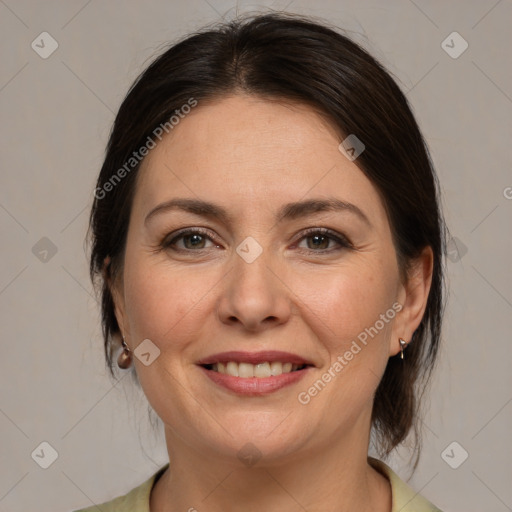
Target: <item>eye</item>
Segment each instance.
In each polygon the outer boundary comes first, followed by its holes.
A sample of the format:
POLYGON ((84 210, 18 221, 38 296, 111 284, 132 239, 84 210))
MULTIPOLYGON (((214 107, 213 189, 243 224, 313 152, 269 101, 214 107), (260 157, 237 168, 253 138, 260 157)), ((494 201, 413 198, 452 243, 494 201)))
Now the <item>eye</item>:
MULTIPOLYGON (((191 251, 200 251, 209 249, 212 246, 204 246, 208 241, 213 243, 215 247, 221 247, 215 243, 209 231, 201 228, 196 228, 192 229, 186 229, 173 234, 162 241, 161 248, 184 252, 191 251), (181 241, 183 246, 178 246, 181 241)), ((352 248, 354 247, 345 236, 325 228, 312 228, 303 233, 299 241, 308 240, 312 240, 307 245, 306 250, 320 253, 352 248), (333 241, 339 247, 329 248, 333 241)), ((296 244, 298 248, 301 245, 296 244)))
POLYGON ((162 248, 173 248, 179 251, 195 250, 199 251, 209 248, 204 246, 205 241, 213 241, 208 231, 200 228, 196 228, 194 229, 189 229, 179 232, 172 238, 166 238, 162 243, 162 248), (184 247, 176 247, 178 241, 183 240, 184 247))
POLYGON ((303 240, 311 240, 311 243, 307 243, 307 248, 305 249, 315 252, 331 252, 336 250, 340 250, 340 248, 353 248, 353 246, 345 236, 334 232, 326 228, 311 228, 305 232, 299 242, 303 240), (327 248, 332 241, 336 242, 338 248, 331 249, 327 248))

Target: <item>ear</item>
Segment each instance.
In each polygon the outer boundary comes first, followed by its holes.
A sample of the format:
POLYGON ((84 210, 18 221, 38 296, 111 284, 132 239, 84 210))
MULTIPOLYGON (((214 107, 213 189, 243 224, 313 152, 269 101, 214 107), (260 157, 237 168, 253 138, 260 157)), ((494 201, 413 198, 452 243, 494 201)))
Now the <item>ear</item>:
POLYGON ((114 305, 114 310, 116 318, 122 337, 123 335, 128 336, 127 330, 128 328, 128 324, 125 312, 124 289, 122 276, 113 277, 110 266, 111 262, 110 256, 108 256, 104 259, 103 272, 103 277, 110 291, 114 305))
POLYGON ((397 299, 402 308, 396 317, 390 342, 390 347, 389 355, 393 356, 400 352, 400 348, 399 337, 409 343, 415 330, 417 329, 423 317, 426 307, 432 281, 433 265, 433 252, 430 246, 426 246, 423 250, 421 254, 411 263, 406 282, 400 285, 397 299))

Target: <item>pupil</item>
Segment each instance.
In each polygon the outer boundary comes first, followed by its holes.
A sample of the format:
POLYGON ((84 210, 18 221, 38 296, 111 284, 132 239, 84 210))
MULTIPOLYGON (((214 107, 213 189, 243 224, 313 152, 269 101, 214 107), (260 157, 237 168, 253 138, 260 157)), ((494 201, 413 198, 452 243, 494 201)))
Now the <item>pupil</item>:
MULTIPOLYGON (((318 241, 323 239, 325 242, 326 238, 324 235, 313 235, 312 238, 313 240, 318 241)), ((318 244, 315 242, 314 241, 313 245, 318 248, 318 247, 323 244, 318 244)))
POLYGON ((200 245, 202 237, 203 236, 196 234, 192 234, 194 235, 189 235, 189 241, 190 241, 192 246, 194 247, 198 245, 194 242, 199 242, 200 245))

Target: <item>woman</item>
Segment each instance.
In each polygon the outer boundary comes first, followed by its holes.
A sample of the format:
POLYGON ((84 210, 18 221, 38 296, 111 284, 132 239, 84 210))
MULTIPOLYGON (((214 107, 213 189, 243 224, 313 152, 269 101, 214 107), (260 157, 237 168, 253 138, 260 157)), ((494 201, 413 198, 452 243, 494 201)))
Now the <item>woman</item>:
POLYGON ((418 394, 428 380, 436 358, 441 328, 445 227, 438 207, 438 184, 424 141, 404 96, 387 72, 366 51, 324 24, 297 16, 272 14, 238 20, 191 35, 156 59, 132 86, 117 115, 97 185, 91 219, 91 277, 101 288, 105 353, 112 376, 116 349, 118 367, 131 370, 163 424, 170 463, 128 494, 100 507, 104 511, 273 511, 277 510, 411 512, 439 510, 404 483, 385 463, 368 456, 371 432, 382 459, 412 433, 419 453, 418 394))

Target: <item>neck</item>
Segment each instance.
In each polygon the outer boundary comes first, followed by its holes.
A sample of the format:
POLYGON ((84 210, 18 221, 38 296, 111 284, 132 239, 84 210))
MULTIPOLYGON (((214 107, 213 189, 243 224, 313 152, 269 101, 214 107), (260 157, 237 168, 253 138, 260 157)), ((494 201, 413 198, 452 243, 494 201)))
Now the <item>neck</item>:
POLYGON ((391 512, 391 489, 387 479, 367 463, 368 438, 362 439, 360 435, 342 436, 337 445, 330 445, 302 451, 300 455, 295 454, 284 462, 282 456, 278 462, 265 461, 265 456, 252 467, 244 466, 238 459, 234 461, 206 452, 207 448, 203 447, 199 450, 183 444, 166 427, 166 438, 170 459, 170 466, 157 482, 151 495, 151 512, 161 512, 196 511, 223 512, 227 510, 242 509, 246 512, 296 510, 350 512, 357 511, 391 512))

